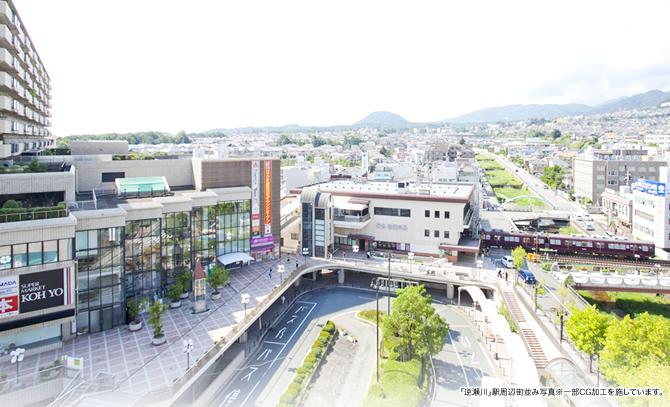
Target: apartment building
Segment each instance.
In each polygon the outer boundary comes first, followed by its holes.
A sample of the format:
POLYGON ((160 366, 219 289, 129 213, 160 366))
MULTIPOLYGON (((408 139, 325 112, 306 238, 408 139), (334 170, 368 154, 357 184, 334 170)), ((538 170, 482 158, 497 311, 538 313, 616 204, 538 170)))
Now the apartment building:
POLYGON ((50 143, 48 127, 50 126, 51 92, 50 79, 42 62, 12 1, 0 1, 0 160, 28 152, 41 152, 50 143))
POLYGON ((666 260, 670 259, 670 196, 667 192, 667 187, 670 182, 668 167, 662 167, 660 170, 660 181, 643 179, 637 179, 633 185, 633 211, 632 218, 634 238, 644 240, 653 241, 655 245, 656 255, 660 258, 666 260))
MULTIPOLYGON (((197 258, 205 267, 216 262, 232 267, 278 254, 280 237, 280 160, 271 158, 204 159, 197 157, 177 159, 135 160, 114 160, 110 154, 88 154, 80 156, 46 156, 37 158, 49 162, 45 171, 34 173, 0 174, 0 332, 0 351, 13 344, 35 351, 61 346, 61 341, 73 335, 99 331, 127 323, 127 302, 131 299, 164 297, 179 275, 191 272, 197 258), (11 201, 21 203, 20 207, 6 204, 11 201)), ((80 151, 100 153, 120 150, 116 144, 93 143, 90 147, 80 145, 80 151)))
POLYGON ((658 171, 660 167, 668 165, 665 161, 655 160, 648 156, 646 150, 636 149, 613 149, 611 150, 591 150, 582 155, 575 158, 573 163, 574 175, 574 189, 576 197, 590 200, 594 206, 601 206, 601 194, 608 188, 617 190, 622 186, 630 186, 637 177, 649 180, 658 180, 658 171))

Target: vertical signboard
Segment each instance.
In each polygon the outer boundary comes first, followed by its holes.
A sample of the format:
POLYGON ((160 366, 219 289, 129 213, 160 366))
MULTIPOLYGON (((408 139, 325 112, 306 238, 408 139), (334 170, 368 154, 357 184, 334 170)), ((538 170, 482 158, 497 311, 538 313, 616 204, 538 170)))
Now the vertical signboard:
POLYGON ((271 181, 272 177, 272 163, 269 159, 264 162, 264 214, 263 218, 264 222, 264 237, 272 234, 271 224, 272 222, 272 185, 271 181))
POLYGON ((0 278, 0 318, 16 315, 19 313, 19 306, 18 277, 14 276, 10 277, 6 277, 0 278))
POLYGON ((252 227, 252 237, 257 237, 261 235, 260 226, 260 161, 252 161, 251 166, 252 195, 252 209, 251 213, 252 227))

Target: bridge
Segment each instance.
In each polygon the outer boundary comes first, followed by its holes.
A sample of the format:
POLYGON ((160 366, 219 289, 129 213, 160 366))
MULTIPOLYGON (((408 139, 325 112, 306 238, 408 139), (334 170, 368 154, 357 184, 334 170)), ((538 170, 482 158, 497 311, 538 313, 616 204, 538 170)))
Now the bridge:
POLYGON ((570 273, 573 281, 572 287, 576 290, 633 292, 649 293, 670 294, 670 277, 665 277, 649 275, 626 274, 626 275, 599 273, 570 273))

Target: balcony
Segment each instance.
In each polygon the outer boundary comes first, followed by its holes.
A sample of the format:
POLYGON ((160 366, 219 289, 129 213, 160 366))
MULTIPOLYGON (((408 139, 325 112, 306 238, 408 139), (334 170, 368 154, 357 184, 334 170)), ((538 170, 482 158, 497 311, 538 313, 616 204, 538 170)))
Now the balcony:
POLYGON ((371 219, 369 213, 368 214, 358 216, 354 215, 334 215, 334 226, 339 228, 354 229, 359 230, 364 228, 370 223, 371 219))
POLYGON ((7 1, 0 1, 0 22, 6 25, 14 25, 17 18, 15 13, 11 9, 7 1))

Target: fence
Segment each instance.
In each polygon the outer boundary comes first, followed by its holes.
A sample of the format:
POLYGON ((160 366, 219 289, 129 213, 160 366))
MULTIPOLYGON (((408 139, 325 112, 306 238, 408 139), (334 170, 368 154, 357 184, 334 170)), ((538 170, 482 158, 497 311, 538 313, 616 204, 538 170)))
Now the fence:
POLYGON ((27 209, 21 212, 4 213, 0 210, 0 223, 4 223, 21 221, 25 221, 47 219, 65 217, 69 215, 68 209, 64 208, 58 208, 45 209, 37 209, 33 210, 27 209))

